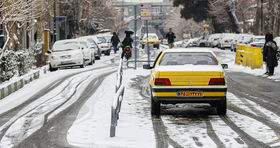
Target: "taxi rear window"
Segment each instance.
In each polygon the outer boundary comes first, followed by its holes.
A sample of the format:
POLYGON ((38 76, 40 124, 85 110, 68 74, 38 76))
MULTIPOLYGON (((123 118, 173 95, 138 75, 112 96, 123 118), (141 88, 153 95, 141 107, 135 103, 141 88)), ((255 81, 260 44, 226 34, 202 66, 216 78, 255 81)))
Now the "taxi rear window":
POLYGON ((218 61, 217 60, 212 53, 202 52, 168 52, 164 54, 160 61, 159 65, 163 66, 178 65, 218 65, 218 61))

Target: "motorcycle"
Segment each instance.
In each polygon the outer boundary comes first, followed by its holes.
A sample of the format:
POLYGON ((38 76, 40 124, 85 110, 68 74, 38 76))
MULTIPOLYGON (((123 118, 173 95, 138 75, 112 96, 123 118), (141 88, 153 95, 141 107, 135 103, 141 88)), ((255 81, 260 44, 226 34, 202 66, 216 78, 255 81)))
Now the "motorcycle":
POLYGON ((127 60, 129 60, 129 57, 130 59, 132 55, 131 51, 131 47, 130 46, 126 46, 124 49, 124 53, 125 51, 124 55, 127 60))

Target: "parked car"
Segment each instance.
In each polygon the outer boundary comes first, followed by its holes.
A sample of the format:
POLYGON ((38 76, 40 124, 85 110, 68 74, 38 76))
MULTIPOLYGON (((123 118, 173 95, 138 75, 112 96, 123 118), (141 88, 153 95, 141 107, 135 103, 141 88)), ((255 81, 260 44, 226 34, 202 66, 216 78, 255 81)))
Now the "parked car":
POLYGON ((100 48, 99 48, 97 43, 96 42, 93 38, 92 36, 86 36, 82 37, 79 38, 86 40, 90 43, 90 49, 93 51, 94 55, 94 59, 99 60, 101 57, 101 52, 100 48))
POLYGON ((235 39, 236 35, 237 34, 229 33, 224 33, 219 41, 218 46, 218 48, 225 50, 226 48, 231 49, 231 46, 235 39))
POLYGON ((214 34, 213 39, 212 37, 211 47, 218 47, 219 42, 222 38, 222 34, 214 34))
POLYGON ((57 41, 50 52, 50 60, 49 67, 51 72, 54 71, 55 71, 59 68, 64 67, 68 67, 79 66, 82 68, 84 68, 86 64, 85 56, 81 45, 76 41, 71 40, 73 41, 68 42, 68 40, 65 40, 61 41, 57 41))
POLYGON ((263 47, 265 43, 265 36, 255 36, 252 43, 250 43, 251 47, 254 47, 263 48, 263 47))
POLYGON ((198 48, 181 48, 177 49, 169 49, 161 52, 158 56, 153 66, 148 65, 144 65, 144 69, 151 69, 150 80, 149 84, 151 89, 151 113, 155 115, 160 115, 161 104, 191 103, 209 103, 217 108, 217 114, 223 115, 226 114, 227 108, 227 101, 226 97, 227 91, 227 86, 225 78, 224 73, 223 67, 227 67, 227 65, 221 65, 218 61, 216 56, 211 50, 198 48))
POLYGON ((231 48, 232 51, 236 51, 237 49, 237 45, 240 44, 248 44, 252 42, 254 37, 254 35, 248 34, 239 34, 237 39, 232 43, 231 48))
POLYGON ((88 49, 91 51, 86 54, 90 54, 91 58, 91 62, 90 60, 89 65, 93 65, 94 62, 95 64, 95 54, 94 56, 95 53, 94 48, 90 43, 88 40, 82 39, 77 39, 80 43, 83 47, 84 46, 85 49, 83 50, 88 49))
POLYGON ((206 35, 202 37, 198 40, 197 46, 198 44, 198 47, 206 47, 209 36, 210 35, 206 35))
POLYGON ((111 50, 110 46, 107 41, 105 37, 97 35, 93 36, 92 36, 94 40, 98 43, 98 45, 102 54, 106 55, 110 55, 111 50))
POLYGON ((167 39, 163 39, 162 42, 163 45, 168 45, 168 40, 167 39))
POLYGON ((147 34, 144 34, 144 35, 142 39, 142 44, 141 42, 142 46, 142 49, 144 49, 147 42, 148 40, 149 44, 153 45, 153 47, 159 49, 160 45, 160 42, 158 36, 154 33, 149 33, 147 38, 147 34))
POLYGON ((102 34, 99 34, 99 36, 103 36, 106 40, 106 42, 107 42, 109 47, 110 47, 111 50, 113 50, 113 45, 112 47, 111 39, 113 35, 110 33, 106 33, 102 34))

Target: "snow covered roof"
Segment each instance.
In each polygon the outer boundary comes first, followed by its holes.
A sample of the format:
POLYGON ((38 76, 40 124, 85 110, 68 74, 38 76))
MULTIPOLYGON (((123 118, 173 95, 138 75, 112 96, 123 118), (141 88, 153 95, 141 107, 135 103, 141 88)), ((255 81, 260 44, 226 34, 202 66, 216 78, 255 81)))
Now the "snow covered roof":
POLYGON ((210 49, 204 48, 171 48, 173 49, 168 49, 163 52, 206 52, 204 53, 208 52, 213 53, 210 49))

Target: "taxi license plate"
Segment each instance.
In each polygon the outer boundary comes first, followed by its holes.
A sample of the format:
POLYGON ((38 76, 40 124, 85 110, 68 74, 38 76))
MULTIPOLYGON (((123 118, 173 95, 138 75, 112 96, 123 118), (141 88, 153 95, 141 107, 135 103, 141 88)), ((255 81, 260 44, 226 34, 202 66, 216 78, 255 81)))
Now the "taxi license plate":
POLYGON ((179 97, 202 97, 203 96, 203 92, 197 91, 179 91, 178 94, 179 97))

